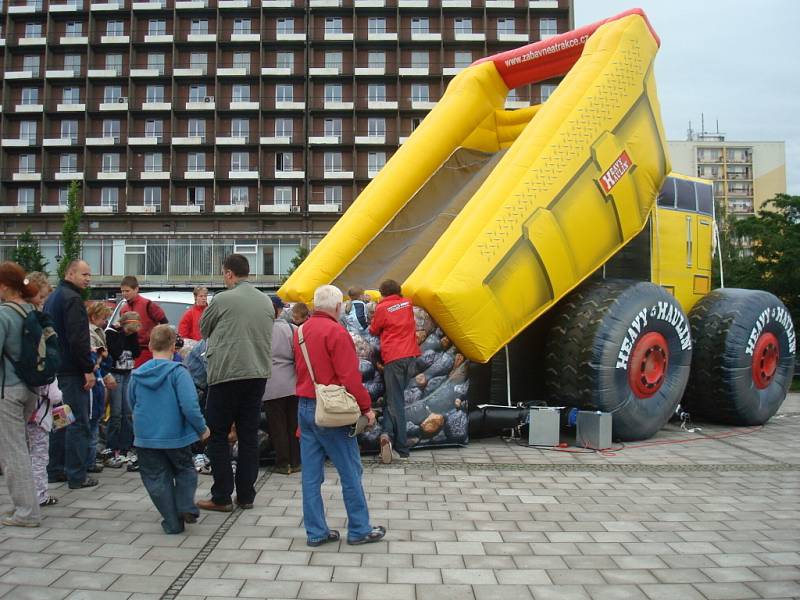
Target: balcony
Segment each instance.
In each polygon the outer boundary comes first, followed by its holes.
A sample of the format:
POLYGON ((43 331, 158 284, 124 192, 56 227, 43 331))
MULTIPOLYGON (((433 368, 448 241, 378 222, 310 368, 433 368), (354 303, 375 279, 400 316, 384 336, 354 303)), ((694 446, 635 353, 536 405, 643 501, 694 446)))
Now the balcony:
POLYGON ((103 12, 104 11, 117 11, 125 8, 124 6, 124 2, 109 2, 105 3, 94 3, 90 4, 90 11, 94 12, 97 11, 103 12))
POLYGON ((129 106, 128 97, 122 96, 117 98, 105 100, 99 104, 98 109, 104 112, 127 111, 129 106))
POLYGON ((416 100, 411 100, 411 110, 430 110, 434 108, 437 103, 432 101, 416 100))
POLYGON ((382 76, 386 74, 386 70, 385 67, 356 67, 354 71, 356 76, 360 76, 364 75, 367 76, 382 76))
POLYGON ((425 76, 429 75, 430 71, 429 67, 400 67, 399 70, 399 76, 425 76))
POLYGON ((89 137, 86 138, 85 143, 88 146, 111 146, 121 143, 121 138, 118 134, 117 136, 89 137))
POLYGON ((294 0, 262 0, 261 4, 262 8, 269 9, 291 8, 294 4, 294 0))
POLYGON ((202 9, 208 7, 208 0, 177 0, 175 3, 176 10, 185 10, 202 9))
POLYGON ((144 42, 147 43, 170 43, 170 44, 174 42, 174 35, 170 34, 146 34, 144 37, 144 42))
POLYGON ((142 102, 141 109, 145 111, 168 111, 172 110, 172 102, 142 102))
POLYGON ((261 70, 261 76, 289 76, 293 74, 293 69, 288 67, 263 67, 261 70))
POLYGON ((230 67, 221 67, 217 69, 217 75, 221 77, 235 77, 248 76, 250 73, 250 66, 232 66, 230 67))
POLYGON ((39 75, 37 70, 36 72, 29 70, 24 70, 20 71, 6 71, 4 75, 5 79, 10 80, 31 79, 39 75))
POLYGON ((504 109, 521 109, 529 107, 530 103, 527 101, 519 99, 505 99, 504 109))
POLYGON ((395 32, 368 32, 367 37, 367 41, 398 41, 398 34, 395 32))
POLYGON ((354 33, 324 31, 323 39, 326 41, 353 41, 354 37, 354 33))
POLYGON ((165 143, 163 136, 156 136, 150 135, 142 137, 141 136, 129 137, 128 144, 132 146, 151 146, 165 143))
POLYGON ((305 102, 299 101, 288 101, 285 100, 281 101, 275 101, 275 110, 305 110, 305 102))
POLYGON ((162 0, 151 0, 153 1, 137 2, 133 2, 132 7, 134 11, 138 10, 143 11, 157 10, 161 10, 166 8, 166 2, 162 0))
POLYGON ((19 46, 44 46, 47 42, 47 38, 43 36, 38 36, 34 37, 21 37, 17 40, 19 46))
POLYGON ((233 9, 248 8, 250 5, 250 0, 219 0, 218 4, 219 10, 233 9))
POLYGON ((259 211, 263 213, 279 213, 284 214, 292 212, 300 212, 300 206, 293 206, 287 203, 285 204, 261 204, 259 207, 259 211))
POLYGON ((118 181, 127 179, 127 175, 126 171, 99 171, 96 175, 96 179, 103 181, 118 181))
POLYGON ((487 9, 514 9, 514 0, 486 0, 485 4, 487 9))
POLYGON ((341 135, 324 135, 322 136, 312 136, 308 138, 308 143, 311 145, 336 145, 342 143, 342 139, 341 135))
POLYGON ((140 180, 170 180, 170 171, 141 171, 139 175, 140 180))
POLYGON ((504 32, 498 32, 496 38, 497 42, 505 42, 526 43, 529 41, 529 37, 527 33, 504 32))
POLYGON ((225 137, 217 136, 215 140, 217 145, 224 145, 228 146, 233 145, 243 145, 248 144, 248 136, 229 136, 225 137))
POLYGON ((398 0, 398 8, 427 8, 429 5, 428 0, 398 0))
POLYGON ((370 110, 398 110, 398 101, 376 100, 367 100, 367 108, 370 110))
POLYGON ((467 67, 461 67, 455 66, 453 67, 444 67, 443 70, 443 75, 446 76, 455 76, 467 67))
POLYGON ((41 181, 41 172, 25 171, 12 172, 12 181, 19 182, 36 182, 41 181))
POLYGON ((305 179, 305 171, 287 170, 276 170, 274 173, 274 179, 305 179))
POLYGON ((190 43, 215 43, 217 40, 217 35, 214 33, 189 33, 186 37, 186 41, 190 43))
POLYGON ((59 204, 55 205, 50 205, 42 204, 40 209, 42 213, 49 213, 53 214, 62 213, 66 213, 68 206, 59 204))
POLYGON ((326 203, 322 204, 308 204, 308 211, 314 213, 339 213, 342 209, 342 205, 339 203, 326 203))
POLYGON ((260 107, 259 102, 253 101, 232 100, 229 104, 229 110, 243 110, 247 111, 258 110, 260 107))
POLYGON ((36 2, 27 2, 26 4, 18 5, 12 5, 8 6, 7 10, 9 14, 33 14, 37 12, 41 12, 43 9, 43 5, 41 1, 36 2))
POLYGON ((80 78, 82 74, 80 69, 57 69, 53 70, 49 69, 45 71, 45 79, 63 79, 80 78))
POLYGON ((306 41, 306 33, 282 32, 276 32, 276 41, 285 41, 289 42, 296 41, 306 41))
POLYGON ((442 33, 422 32, 416 32, 412 31, 410 37, 411 41, 430 42, 441 42, 442 38, 442 33))
POLYGON ((342 71, 341 67, 311 67, 309 70, 309 75, 314 76, 336 76, 340 75, 342 71))
POLYGON ((33 204, 23 204, 21 205, 8 205, 0 206, 0 213, 5 214, 23 214, 32 213, 34 208, 33 204))
POLYGON ((291 136, 261 136, 259 142, 263 145, 288 145, 292 143, 292 139, 291 136))
POLYGON ((78 35, 69 35, 65 36, 61 36, 59 39, 59 43, 62 45, 88 45, 88 36, 78 35))
POLYGON ((63 112, 85 112, 87 106, 83 103, 58 103, 56 106, 56 111, 60 113, 63 112))
POLYGON ((94 69, 89 69, 87 74, 89 78, 105 78, 122 77, 122 68, 96 68, 94 69))
POLYGON ((242 213, 246 211, 247 207, 245 204, 218 204, 214 206, 214 213, 242 213))
POLYGON ((118 204, 103 204, 101 205, 84 205, 83 209, 85 213, 90 214, 112 214, 118 212, 118 204))
POLYGON ((231 179, 241 180, 244 179, 258 179, 259 175, 258 171, 254 170, 230 170, 228 173, 228 178, 231 179))
POLYGON ((206 143, 206 139, 205 135, 190 135, 188 136, 180 136, 173 137, 172 141, 172 145, 183 145, 196 146, 201 145, 206 143))
POLYGON ((38 145, 38 141, 35 136, 30 138, 25 137, 15 138, 3 138, 0 142, 0 146, 5 147, 29 147, 38 145))
POLYGON ((486 40, 486 33, 461 32, 454 32, 454 40, 461 42, 482 42, 486 40))
POLYGON ((354 0, 354 8, 384 8, 386 5, 386 0, 354 0))
POLYGON ((209 110, 213 111, 216 107, 215 100, 214 96, 206 96, 201 100, 190 100, 185 103, 185 110, 209 110))
POLYGON ((201 205, 192 205, 190 204, 182 205, 170 204, 170 212, 175 213, 198 213, 202 212, 203 208, 201 205))
POLYGON ((441 4, 442 8, 470 8, 472 4, 472 0, 441 0, 441 4))
POLYGON ((175 68, 172 74, 176 77, 202 77, 208 75, 208 70, 207 66, 197 66, 193 67, 175 68))
POLYGON ((80 171, 58 171, 54 173, 54 179, 57 181, 84 181, 84 172, 80 171))
POLYGON ((154 204, 136 205, 128 204, 126 209, 128 213, 139 214, 154 214, 161 211, 160 201, 158 204, 154 204))
POLYGON ((323 100, 323 110, 352 110, 354 107, 354 101, 330 100, 323 100))
POLYGON ((45 147, 67 147, 79 144, 78 143, 78 137, 59 137, 57 138, 47 138, 43 139, 42 145, 45 147))
POLYGON ((214 180, 214 171, 196 170, 184 171, 184 179, 191 180, 214 180))
POLYGON ((260 34, 256 33, 235 33, 235 32, 231 34, 230 39, 231 42, 260 42, 261 38, 260 34))
POLYGON ((335 8, 343 6, 342 0, 310 0, 310 8, 335 8))
POLYGON ((15 105, 15 113, 43 113, 43 104, 19 104, 15 105))
POLYGON ((49 3, 48 11, 54 13, 62 13, 79 12, 83 10, 82 4, 75 3, 59 4, 49 3))
POLYGON ((128 44, 130 41, 130 36, 126 35, 102 35, 100 39, 100 44, 128 44))
POLYGON ((377 136, 371 135, 365 136, 355 136, 355 145, 382 145, 386 144, 386 135, 377 136))
POLYGON ((528 5, 530 9, 558 9, 558 0, 529 0, 528 5))
POLYGON ((163 70, 159 68, 132 68, 130 71, 130 76, 133 78, 145 78, 158 77, 164 74, 163 70))
POLYGON ((327 170, 323 172, 323 179, 328 180, 352 180, 354 177, 354 173, 351 171, 333 170, 329 171, 327 170))

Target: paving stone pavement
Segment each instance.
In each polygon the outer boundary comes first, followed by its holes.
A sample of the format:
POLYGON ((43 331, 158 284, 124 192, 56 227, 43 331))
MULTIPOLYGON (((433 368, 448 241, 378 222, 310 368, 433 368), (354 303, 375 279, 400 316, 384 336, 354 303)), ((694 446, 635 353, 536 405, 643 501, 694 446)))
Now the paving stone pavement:
MULTIPOLYGON (((216 600, 224 598, 382 600, 716 599, 800 598, 800 394, 793 394, 767 427, 734 429, 704 424, 694 433, 671 425, 651 440, 604 453, 555 452, 528 448, 503 439, 477 440, 465 448, 413 452, 410 463, 382 467, 366 456, 364 480, 373 522, 389 528, 385 543, 351 547, 343 543, 312 549, 306 546, 302 525, 299 477, 262 473, 255 509, 228 514, 206 513, 181 536, 162 535, 158 518, 136 474, 106 469, 97 488, 72 492, 61 485, 51 486, 60 504, 46 508, 43 527, 36 529, 0 528, 0 599, 136 600, 216 600)), ((344 530, 345 514, 334 469, 329 469, 323 491, 330 526, 344 530)), ((201 477, 200 497, 208 494, 211 478, 201 477)), ((2 509, 10 507, 5 486, 0 484, 2 509)))

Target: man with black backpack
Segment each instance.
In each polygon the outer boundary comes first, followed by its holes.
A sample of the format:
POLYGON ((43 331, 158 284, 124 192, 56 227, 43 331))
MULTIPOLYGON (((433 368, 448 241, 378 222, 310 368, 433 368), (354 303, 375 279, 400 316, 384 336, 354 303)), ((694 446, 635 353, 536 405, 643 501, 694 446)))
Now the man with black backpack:
POLYGON ((91 268, 84 260, 73 260, 67 267, 64 279, 46 301, 44 309, 52 317, 55 330, 58 335, 61 352, 61 364, 57 374, 58 386, 63 396, 63 403, 69 406, 75 419, 74 423, 51 433, 50 460, 48 467, 48 478, 50 482, 67 481, 70 489, 78 489, 96 486, 98 481, 87 476, 86 453, 90 438, 90 390, 95 384, 95 364, 91 357, 89 322, 82 294, 91 282, 91 268))
POLYGON ((145 298, 139 294, 139 286, 137 278, 131 275, 126 275, 120 283, 120 291, 124 301, 120 309, 120 314, 129 311, 133 311, 139 314, 141 323, 138 333, 138 338, 140 349, 140 353, 133 366, 137 368, 153 357, 149 348, 150 334, 153 328, 159 324, 167 324, 168 320, 164 311, 158 304, 149 299, 145 298))

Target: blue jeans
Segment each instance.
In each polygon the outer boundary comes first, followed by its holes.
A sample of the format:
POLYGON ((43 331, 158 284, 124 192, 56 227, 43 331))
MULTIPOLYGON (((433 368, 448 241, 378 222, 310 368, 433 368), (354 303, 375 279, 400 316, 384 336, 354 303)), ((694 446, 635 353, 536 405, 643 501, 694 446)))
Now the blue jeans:
POLYGON ((384 433, 388 434, 396 451, 402 456, 406 457, 410 454, 407 442, 407 427, 405 413, 405 406, 404 391, 413 375, 413 367, 416 359, 412 357, 406 357, 389 362, 384 366, 385 396, 386 405, 384 410, 381 424, 384 433))
POLYGON ((110 408, 110 416, 107 428, 107 447, 112 450, 119 451, 128 451, 133 445, 133 434, 131 409, 128 400, 128 387, 131 373, 112 373, 118 385, 115 389, 108 391, 110 408))
POLYGON ((86 462, 86 468, 88 469, 92 467, 96 464, 97 456, 97 447, 99 435, 99 426, 101 415, 94 413, 89 421, 89 441, 87 449, 86 462))
POLYGON ((314 542, 326 538, 330 531, 327 525, 321 491, 321 486, 324 480, 324 469, 326 455, 331 459, 339 475, 343 497, 348 517, 348 541, 362 538, 372 531, 366 499, 361 482, 362 468, 356 437, 349 437, 350 427, 322 428, 315 424, 315 400, 299 396, 298 419, 301 432, 300 446, 302 466, 302 494, 304 523, 308 541, 314 542))
POLYGON ((89 415, 90 392, 83 389, 86 379, 81 375, 63 375, 58 377, 58 384, 63 396, 63 403, 69 405, 75 418, 75 422, 60 430, 51 432, 49 455, 48 476, 51 480, 65 475, 70 486, 80 486, 86 479, 86 455, 90 438, 89 415))
POLYGON ((181 533, 184 529, 183 515, 189 513, 195 515, 200 515, 194 501, 197 484, 197 476, 192 459, 190 447, 166 449, 136 448, 142 481, 153 503, 163 518, 162 527, 166 534, 181 533))

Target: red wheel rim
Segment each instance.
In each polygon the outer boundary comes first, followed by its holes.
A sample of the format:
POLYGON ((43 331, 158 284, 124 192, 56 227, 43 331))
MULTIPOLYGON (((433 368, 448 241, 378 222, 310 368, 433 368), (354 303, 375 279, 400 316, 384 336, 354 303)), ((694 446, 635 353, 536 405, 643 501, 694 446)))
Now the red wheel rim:
POLYGON ((638 398, 648 398, 656 394, 664 382, 669 360, 669 353, 667 341, 661 333, 655 332, 648 332, 639 338, 633 347, 629 361, 628 378, 630 388, 638 398))
POLYGON ((777 370, 780 354, 780 346, 777 338, 772 332, 763 332, 758 339, 753 352, 752 371, 752 378, 757 388, 763 389, 769 386, 773 379, 777 370))

